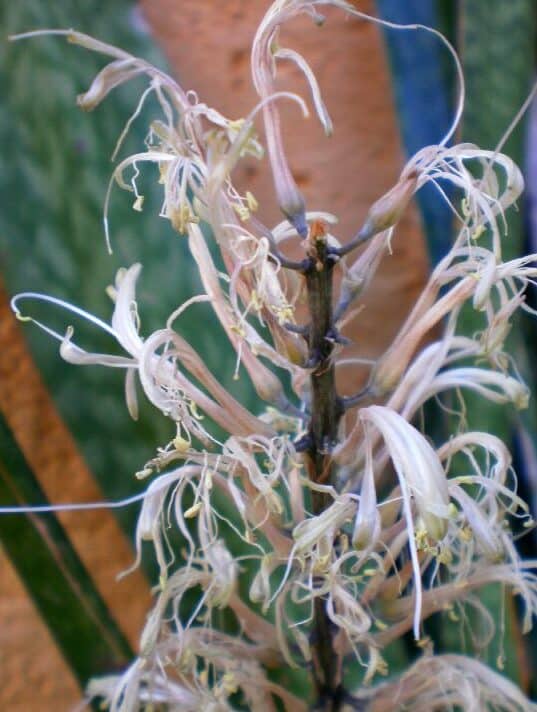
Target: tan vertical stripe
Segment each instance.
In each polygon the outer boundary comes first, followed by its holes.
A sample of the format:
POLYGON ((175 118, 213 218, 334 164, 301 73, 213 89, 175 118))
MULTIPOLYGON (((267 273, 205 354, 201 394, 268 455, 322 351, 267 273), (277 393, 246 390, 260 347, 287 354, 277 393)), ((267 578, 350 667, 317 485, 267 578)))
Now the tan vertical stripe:
MULTIPOLYGON (((289 102, 281 102, 285 143, 295 177, 306 198, 308 209, 332 211, 340 220, 334 234, 344 243, 360 227, 370 205, 394 184, 403 166, 403 157, 392 99, 391 84, 381 35, 377 27, 332 8, 321 7, 327 19, 322 27, 316 27, 309 17, 298 17, 282 30, 279 45, 300 51, 316 73, 324 99, 334 123, 334 135, 327 139, 313 111, 308 88, 302 76, 292 64, 280 61, 278 88, 298 92, 306 99, 311 111, 310 119, 303 120, 299 108, 289 102)), ((163 47, 176 75, 186 90, 195 89, 200 100, 214 107, 232 119, 246 116, 257 101, 250 77, 250 48, 259 20, 270 4, 265 0, 180 0, 141 0, 142 8, 157 39, 163 47)), ((428 272, 428 260, 416 210, 410 210, 395 234, 392 254, 385 258, 363 304, 364 308, 346 331, 356 344, 352 354, 372 358, 387 347, 420 291, 428 272)), ((253 159, 233 173, 237 184, 252 191, 260 203, 260 217, 271 226, 282 219, 275 203, 267 159, 259 163, 253 159)), ((356 387, 361 374, 345 369, 347 393, 356 387)), ((355 5, 362 11, 375 14, 374 0, 365 0, 355 5)))
MULTIPOLYGON (((73 439, 56 410, 25 345, 20 326, 10 312, 6 295, 0 285, 0 406, 26 458, 36 474, 50 502, 61 503, 102 500, 103 496, 80 454, 73 439)), ((138 571, 117 583, 116 575, 131 565, 134 557, 131 547, 112 514, 104 509, 86 512, 65 512, 58 515, 80 557, 92 575, 97 587, 117 621, 135 649, 150 601, 148 585, 143 575, 138 571)), ((0 680, 0 701, 4 702, 4 677, 20 674, 22 680, 28 675, 28 664, 33 675, 42 670, 44 677, 49 665, 53 668, 49 674, 70 675, 63 664, 59 670, 58 656, 49 637, 44 635, 41 624, 36 628, 36 615, 29 615, 26 620, 19 612, 28 608, 15 576, 2 570, 0 581, 0 639, 1 643, 0 680), (26 650, 21 641, 31 641, 34 629, 37 637, 35 650, 26 650), (7 624, 12 617, 18 621, 15 628, 7 624), (35 657, 35 671, 31 661, 35 657)), ((33 699, 37 689, 16 680, 8 685, 22 691, 33 699)), ((71 695, 74 682, 71 678, 65 685, 66 694, 71 695)), ((38 709, 33 702, 25 709, 38 709)), ((57 689, 47 683, 45 689, 57 689)), ((59 703, 54 709, 65 709, 59 703)))

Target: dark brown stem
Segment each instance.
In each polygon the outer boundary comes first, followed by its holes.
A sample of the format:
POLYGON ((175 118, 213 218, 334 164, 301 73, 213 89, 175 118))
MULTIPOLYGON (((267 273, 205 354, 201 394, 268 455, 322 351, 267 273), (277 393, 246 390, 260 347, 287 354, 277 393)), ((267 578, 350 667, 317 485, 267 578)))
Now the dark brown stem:
MULTIPOLYGON (((321 223, 312 223, 309 239, 309 247, 311 263, 305 273, 306 284, 311 321, 308 332, 309 362, 313 369, 311 375, 311 414, 308 438, 309 476, 316 483, 327 483, 331 482, 331 452, 337 440, 338 426, 343 410, 343 404, 336 391, 335 370, 332 360, 335 329, 333 321, 332 295, 334 262, 327 247, 325 226, 321 223)), ((313 643, 313 669, 317 692, 317 702, 315 709, 324 712, 334 712, 340 708, 339 661, 334 649, 332 627, 326 611, 326 601, 322 596, 315 599, 313 643)), ((313 491, 312 500, 314 513, 319 514, 329 505, 330 499, 326 494, 313 491)))

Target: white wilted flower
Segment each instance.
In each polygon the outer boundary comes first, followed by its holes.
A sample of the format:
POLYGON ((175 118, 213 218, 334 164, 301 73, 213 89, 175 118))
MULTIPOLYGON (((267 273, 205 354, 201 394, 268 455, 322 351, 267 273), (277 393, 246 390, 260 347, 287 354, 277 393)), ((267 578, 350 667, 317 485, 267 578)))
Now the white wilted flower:
POLYGON ((394 681, 382 685, 375 697, 369 692, 357 693, 356 700, 371 700, 370 709, 374 712, 391 712, 396 704, 399 709, 411 709, 417 712, 429 712, 435 709, 459 708, 470 711, 493 709, 505 712, 527 712, 537 709, 537 705, 530 703, 517 687, 479 661, 456 655, 424 656, 413 665, 410 670, 394 681))
POLYGON ((366 16, 344 0, 275 0, 263 18, 253 41, 250 67, 259 102, 246 117, 227 118, 149 63, 75 31, 51 31, 110 59, 78 101, 82 109, 94 109, 116 86, 143 74, 149 83, 118 142, 117 151, 150 92, 155 94, 162 116, 149 125, 145 148, 120 160, 113 172, 105 202, 105 234, 109 246, 108 204, 114 184, 134 194, 134 211, 144 206, 137 182, 139 168, 148 162, 157 165, 163 192, 160 213, 187 242, 202 290, 177 307, 160 329, 144 336, 135 296, 140 264, 121 270, 109 292, 114 304, 111 324, 56 298, 32 293, 19 294, 11 304, 21 320, 21 300, 39 299, 86 320, 110 336, 124 354, 92 353, 77 346, 71 326, 62 334, 35 322, 60 342, 60 355, 72 364, 125 368, 127 409, 137 417, 137 379, 147 399, 176 425, 176 433, 137 474, 140 479, 151 478, 143 495, 135 537, 138 566, 144 543, 150 543, 160 572, 153 605, 141 636, 137 659, 120 675, 91 681, 86 694, 116 712, 134 712, 163 705, 172 710, 272 710, 341 709, 342 700, 373 712, 395 709, 496 709, 516 712, 534 707, 511 682, 471 657, 436 655, 422 635, 427 617, 441 611, 454 623, 470 607, 486 622, 483 646, 496 624, 476 595, 481 587, 494 582, 521 597, 526 631, 537 611, 536 561, 521 562, 512 529, 534 526, 527 506, 520 497, 508 448, 495 434, 466 429, 463 403, 467 392, 504 407, 527 408, 529 393, 505 344, 517 309, 526 309, 524 290, 537 276, 537 255, 502 262, 505 213, 523 191, 521 172, 507 155, 468 144, 448 145, 461 117, 465 86, 454 50, 437 32, 417 25, 402 27, 366 16), (460 96, 452 125, 445 137, 410 158, 395 185, 371 205, 362 228, 350 242, 339 242, 336 217, 326 210, 307 211, 286 157, 278 102, 290 99, 308 116, 306 100, 275 87, 278 64, 290 61, 304 74, 316 114, 328 135, 334 128, 314 73, 304 56, 279 44, 281 26, 305 13, 319 26, 324 20, 318 9, 326 5, 391 28, 433 32, 455 58, 460 96), (361 298, 397 232, 398 223, 416 191, 431 182, 442 194, 447 181, 463 195, 460 209, 450 203, 458 229, 453 246, 432 271, 428 283, 388 349, 372 365, 368 382, 359 394, 343 396, 336 391, 335 371, 364 360, 348 358, 340 331, 351 304, 361 298), (193 304, 203 304, 217 318, 236 353, 236 377, 242 364, 261 402, 251 410, 230 394, 181 334, 180 316, 193 304), (258 198, 235 187, 231 173, 246 156, 262 158, 265 140, 277 201, 287 220, 270 229, 257 220, 258 198), (461 411, 445 442, 432 442, 420 410, 433 400, 454 411, 443 399, 454 392, 461 411), (393 677, 384 649, 410 630, 424 653, 409 669, 393 677), (273 668, 302 668, 302 697, 276 681, 273 668), (460 325, 462 309, 474 309, 481 320, 478 332, 466 335, 460 325), (303 259, 289 259, 281 248, 299 235, 303 259), (257 136, 254 121, 262 113, 265 138, 257 136), (350 253, 369 239, 356 258, 350 253), (307 302, 308 322, 300 323, 307 302))

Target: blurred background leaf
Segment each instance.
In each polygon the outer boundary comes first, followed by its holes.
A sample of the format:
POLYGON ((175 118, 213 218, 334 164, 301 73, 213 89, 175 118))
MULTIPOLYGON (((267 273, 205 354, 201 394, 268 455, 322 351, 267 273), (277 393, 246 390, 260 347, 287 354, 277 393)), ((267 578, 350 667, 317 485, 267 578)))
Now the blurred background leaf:
MULTIPOLYGON (((453 62, 448 51, 436 37, 425 31, 400 32, 389 28, 383 28, 392 78, 393 93, 402 140, 406 155, 410 156, 425 146, 437 144, 448 131, 453 120, 454 74, 453 62)), ((452 237, 452 219, 451 212, 445 201, 432 185, 427 185, 416 195, 423 223, 431 260, 435 263, 448 251, 452 237)), ((402 3, 397 0, 375 0, 379 16, 388 21, 400 24, 419 24, 440 30, 452 41, 454 17, 447 18, 439 12, 438 3, 412 0, 402 3)))
MULTIPOLYGON (((72 670, 81 683, 85 684, 91 676, 121 669, 131 660, 133 653, 96 588, 91 575, 85 568, 74 549, 68 536, 54 515, 50 513, 0 515, 0 539, 7 554, 15 564, 20 577, 59 646, 68 659, 72 670)), ((0 501, 9 501, 18 506, 47 502, 44 494, 6 422, 0 413, 0 501)))
MULTIPOLYGON (((418 23, 437 28, 444 33, 457 48, 462 61, 466 85, 466 97, 463 123, 457 140, 472 143, 493 150, 498 144, 529 93, 535 73, 535 35, 537 8, 533 0, 518 0, 493 5, 485 0, 457 3, 445 0, 425 4, 417 0, 401 3, 396 0, 376 0, 382 18, 405 24, 418 23)), ((455 87, 453 73, 446 64, 447 53, 434 38, 418 32, 409 43, 404 34, 386 30, 385 35, 394 84, 394 93, 403 141, 409 155, 426 144, 435 144, 448 128, 453 112, 455 87)), ((534 395, 528 411, 519 415, 511 408, 490 405, 475 397, 465 394, 468 428, 496 433, 518 453, 516 464, 525 498, 532 499, 530 472, 534 466, 537 437, 536 401, 534 395), (518 432, 518 442, 524 439, 526 448, 515 447, 518 432)), ((528 688, 535 639, 526 648, 521 638, 514 605, 499 586, 488 586, 480 596, 497 623, 497 633, 482 655, 492 667, 505 666, 506 675, 528 688)), ((453 216, 432 188, 417 198, 433 264, 444 254, 453 234, 453 216)), ((440 650, 467 652, 472 649, 471 635, 483 633, 483 618, 469 608, 461 625, 449 624, 445 617, 437 617, 429 627, 440 650)), ((533 394, 537 383, 532 363, 535 357, 535 327, 525 314, 515 320, 508 346, 533 394)), ((506 260, 527 253, 523 200, 518 211, 511 209, 507 214, 508 235, 503 247, 506 260)), ((523 166, 527 122, 524 118, 513 132, 503 149, 519 165, 523 166)), ((472 336, 482 328, 481 316, 469 308, 464 311, 459 328, 461 334, 472 336)), ((437 421, 432 427, 446 435, 446 428, 452 430, 457 424, 437 410, 427 413, 437 421)))
MULTIPOLYGON (((120 89, 91 115, 76 108, 76 95, 86 90, 106 59, 66 43, 65 38, 43 37, 8 44, 7 35, 42 28, 74 28, 113 43, 166 69, 165 63, 133 2, 118 0, 113 3, 73 0, 57 3, 23 0, 0 4, 1 43, 0 48, 0 139, 3 149, 0 165, 0 190, 3 197, 0 219, 0 274, 10 294, 29 290, 47 293, 74 303, 109 322, 113 306, 105 292, 117 269, 140 261, 143 265, 139 294, 143 334, 160 327, 174 307, 202 289, 184 243, 158 215, 162 198, 153 173, 139 180, 146 197, 144 213, 133 212, 131 196, 117 189, 113 194, 110 216, 114 254, 109 256, 105 246, 102 219, 103 201, 113 165, 110 160, 116 141, 145 87, 141 81, 120 89)), ((119 499, 142 489, 133 474, 175 435, 173 424, 142 400, 139 421, 131 421, 125 406, 122 374, 114 369, 74 367, 63 362, 58 353, 58 344, 28 324, 22 329, 49 391, 106 499, 119 499)), ((0 534, 5 548, 77 677, 84 684, 91 675, 118 668, 119 660, 107 652, 104 637, 98 650, 95 631, 68 589, 52 576, 44 578, 43 567, 49 553, 45 542, 41 548, 27 518, 8 517, 0 534), (58 618, 58 608, 63 606, 64 618, 58 618), (35 563, 28 557, 35 551, 35 563)), ((239 384, 232 381, 235 358, 209 308, 200 304, 183 316, 177 324, 186 338, 193 343, 225 385, 248 401, 251 396, 242 378, 239 384)), ((72 323, 82 344, 91 351, 118 350, 106 336, 54 308, 44 309, 34 302, 28 306, 32 313, 61 332, 72 323)), ((141 151, 149 121, 161 116, 152 102, 133 125, 123 151, 141 151)), ((137 507, 113 511, 131 542, 135 528, 137 507)), ((81 577, 80 585, 91 587, 91 580, 75 565, 76 555, 72 549, 69 559, 81 577)), ((45 503, 44 494, 36 489, 27 493, 27 503, 45 503)), ((112 633, 118 626, 98 607, 97 616, 112 633)), ((25 469, 12 472, 12 483, 23 486, 25 469)), ((154 562, 147 556, 143 564, 151 579, 155 580, 154 562)), ((2 490, 1 504, 13 504, 12 490, 2 490)), ((14 444, 4 441, 0 452, 12 456, 14 444)), ((61 536, 53 517, 47 517, 56 535, 61 536)), ((123 649, 122 663, 129 659, 128 649, 123 649)))
MULTIPOLYGON (((166 220, 157 218, 162 196, 152 173, 139 181, 146 198, 142 214, 132 211, 132 197, 118 189, 113 192, 110 217, 114 254, 107 255, 102 228, 102 206, 112 167, 110 156, 123 126, 136 107, 143 83, 137 81, 119 90, 92 114, 85 114, 75 107, 76 95, 85 90, 105 61, 93 53, 67 44, 63 38, 43 37, 2 45, 0 87, 4 101, 0 111, 0 139, 4 148, 0 177, 0 190, 5 199, 0 221, 0 253, 3 278, 11 294, 28 289, 64 298, 109 322, 113 305, 104 293, 118 268, 140 262, 145 266, 138 284, 143 334, 162 326, 169 313, 189 296, 200 291, 197 275, 191 266, 185 242, 173 232, 166 220)), ((67 364, 58 357, 58 345, 30 326, 25 331, 30 347, 61 413, 107 498, 125 497, 137 486, 132 474, 175 434, 172 424, 147 404, 142 404, 139 422, 132 422, 125 409, 122 375, 113 369, 76 367, 67 364)), ((0 21, 5 35, 44 27, 75 28, 117 45, 164 68, 164 62, 130 1, 119 0, 113 3, 68 1, 45 4, 37 0, 1 4, 0 21)), ((178 323, 183 334, 199 351, 230 389, 248 398, 245 385, 232 382, 234 358, 225 339, 216 337, 218 325, 205 305, 194 306, 178 323)), ((106 336, 51 307, 41 308, 33 303, 28 308, 62 333, 71 322, 81 343, 92 351, 108 351, 115 346, 106 336)), ((149 121, 160 115, 152 102, 134 124, 123 153, 141 149, 149 121)), ((132 536, 136 511, 118 511, 118 516, 126 531, 132 536)))

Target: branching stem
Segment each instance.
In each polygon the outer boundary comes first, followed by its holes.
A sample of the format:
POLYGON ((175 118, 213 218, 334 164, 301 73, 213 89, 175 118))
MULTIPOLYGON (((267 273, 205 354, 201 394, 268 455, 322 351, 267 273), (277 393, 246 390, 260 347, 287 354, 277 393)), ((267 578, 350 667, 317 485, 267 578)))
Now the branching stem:
MULTIPOLYGON (((342 400, 337 394, 335 380, 335 370, 332 358, 335 331, 333 319, 332 298, 334 261, 327 247, 325 226, 320 221, 312 224, 309 237, 310 264, 304 272, 311 320, 308 332, 309 362, 313 367, 311 374, 311 414, 308 437, 309 475, 313 481, 320 483, 331 481, 331 451, 337 441, 338 425, 343 412, 342 400)), ((317 692, 317 702, 315 709, 324 712, 334 712, 340 708, 341 690, 339 676, 339 661, 333 645, 332 625, 326 611, 326 600, 318 596, 315 601, 313 642, 313 669, 317 692)), ((312 501, 314 513, 319 515, 330 503, 330 498, 324 493, 312 491, 312 501)))
POLYGON ((366 223, 355 236, 355 237, 341 247, 331 249, 332 254, 333 254, 339 258, 344 257, 355 249, 363 244, 373 237, 378 231, 368 223, 366 223))

